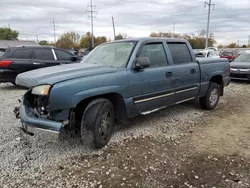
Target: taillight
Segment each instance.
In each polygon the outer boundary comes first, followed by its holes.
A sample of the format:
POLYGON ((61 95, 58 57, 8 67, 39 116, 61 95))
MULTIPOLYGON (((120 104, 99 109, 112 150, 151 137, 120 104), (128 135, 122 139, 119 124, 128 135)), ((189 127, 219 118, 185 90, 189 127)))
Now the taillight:
POLYGON ((12 63, 14 61, 8 60, 1 60, 0 63, 0 67, 5 67, 3 68, 9 67, 12 63))

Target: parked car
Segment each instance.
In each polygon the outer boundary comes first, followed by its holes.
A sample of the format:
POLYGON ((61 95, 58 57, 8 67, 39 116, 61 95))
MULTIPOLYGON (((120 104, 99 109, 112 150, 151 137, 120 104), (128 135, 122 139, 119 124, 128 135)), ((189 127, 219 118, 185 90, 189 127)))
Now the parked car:
POLYGON ((212 50, 203 50, 205 51, 200 51, 196 53, 195 54, 196 57, 200 57, 213 58, 220 58, 220 57, 217 53, 216 51, 212 50))
POLYGON ((77 57, 65 50, 52 47, 44 46, 23 46, 19 47, 14 47, 8 48, 4 50, 0 50, 0 82, 10 82, 15 84, 15 80, 17 75, 24 72, 36 69, 52 66, 63 64, 74 63, 78 61, 77 57))
POLYGON ((204 49, 206 50, 210 50, 217 51, 219 49, 216 47, 208 47, 204 49))
POLYGON ((229 75, 230 69, 228 60, 224 59, 220 59, 196 58, 189 43, 185 40, 177 39, 153 38, 143 38, 139 39, 129 39, 103 44, 96 47, 81 63, 41 69, 32 71, 18 75, 16 79, 16 84, 31 88, 22 98, 20 104, 20 108, 16 108, 15 112, 18 118, 20 116, 24 131, 32 133, 32 128, 36 128, 54 132, 59 132, 64 129, 76 129, 80 130, 83 143, 89 147, 97 148, 101 148, 107 144, 112 134, 115 120, 117 119, 124 120, 134 117, 140 114, 164 107, 181 103, 199 98, 201 107, 208 110, 214 109, 217 105, 220 97, 224 92, 224 87, 229 84, 229 75))
POLYGON ((246 53, 242 54, 232 62, 231 61, 230 67, 231 65, 231 70, 230 75, 231 79, 236 80, 250 80, 250 53, 246 53))
POLYGON ((221 58, 226 58, 230 61, 228 62, 232 62, 238 55, 237 51, 222 51, 220 55, 221 58))

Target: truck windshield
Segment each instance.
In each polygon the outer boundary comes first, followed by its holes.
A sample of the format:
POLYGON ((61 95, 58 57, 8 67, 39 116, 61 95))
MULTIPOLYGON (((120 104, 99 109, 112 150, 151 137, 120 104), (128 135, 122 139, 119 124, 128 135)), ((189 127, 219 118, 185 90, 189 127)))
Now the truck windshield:
POLYGON ((105 66, 116 67, 126 67, 127 64, 131 54, 136 44, 136 42, 126 41, 128 42, 120 42, 110 43, 98 46, 90 53, 88 54, 86 58, 82 60, 82 63, 96 64, 100 64, 105 66))
POLYGON ((237 59, 236 57, 235 62, 249 62, 250 64, 250 54, 244 54, 240 55, 237 59))

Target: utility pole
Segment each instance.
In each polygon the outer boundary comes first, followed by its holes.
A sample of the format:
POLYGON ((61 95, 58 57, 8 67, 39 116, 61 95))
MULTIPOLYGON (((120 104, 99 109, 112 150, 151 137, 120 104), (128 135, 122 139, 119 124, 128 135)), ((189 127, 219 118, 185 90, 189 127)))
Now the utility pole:
POLYGON ((116 40, 115 28, 114 19, 112 16, 112 20, 113 28, 114 40, 116 40))
POLYGON ((9 30, 10 28, 10 24, 8 24, 9 30))
POLYGON ((207 4, 208 6, 208 14, 207 25, 206 40, 206 44, 205 48, 209 47, 208 46, 208 44, 209 30, 210 18, 211 10, 211 6, 213 6, 213 10, 215 6, 216 5, 211 3, 212 0, 209 0, 209 3, 205 2, 204 6, 205 8, 207 4))
POLYGON ((93 50, 94 46, 94 41, 93 26, 93 19, 96 17, 92 15, 95 13, 97 13, 97 11, 93 11, 93 8, 97 7, 96 6, 92 4, 92 0, 90 0, 90 5, 87 6, 91 9, 90 10, 86 10, 87 13, 91 13, 90 14, 89 18, 91 19, 91 46, 93 50))
POLYGON ((248 40, 248 47, 250 47, 250 35, 249 33, 248 40))
POLYGON ((173 34, 172 35, 174 39, 175 29, 175 22, 173 22, 173 34))
POLYGON ((36 35, 37 43, 38 44, 39 43, 38 36, 39 35, 36 35))
POLYGON ((53 19, 53 24, 54 38, 54 42, 56 47, 56 31, 55 33, 56 29, 55 26, 56 28, 55 23, 54 17, 53 19))

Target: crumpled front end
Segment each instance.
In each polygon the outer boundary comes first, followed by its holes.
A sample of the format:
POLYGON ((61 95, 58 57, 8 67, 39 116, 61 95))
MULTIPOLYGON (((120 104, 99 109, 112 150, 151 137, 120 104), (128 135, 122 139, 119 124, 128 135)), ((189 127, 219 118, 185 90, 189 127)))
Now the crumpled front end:
POLYGON ((15 109, 14 111, 18 119, 19 116, 21 121, 23 125, 23 129, 25 129, 28 133, 27 128, 41 129, 45 131, 56 132, 56 133, 60 132, 60 131, 63 126, 63 121, 57 121, 54 119, 55 115, 53 111, 50 108, 49 101, 49 97, 47 96, 40 96, 31 94, 31 91, 28 91, 22 98, 20 101, 20 107, 15 109))

